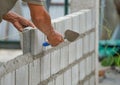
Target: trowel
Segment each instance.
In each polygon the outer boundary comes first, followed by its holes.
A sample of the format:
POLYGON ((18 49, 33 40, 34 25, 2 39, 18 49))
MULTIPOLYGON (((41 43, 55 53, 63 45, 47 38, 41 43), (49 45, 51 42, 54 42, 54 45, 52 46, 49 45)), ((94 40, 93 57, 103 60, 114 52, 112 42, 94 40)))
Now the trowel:
MULTIPOLYGON (((70 42, 74 42, 80 35, 80 34, 72 30, 69 29, 65 31, 64 34, 64 39, 70 42)), ((44 42, 43 45, 45 47, 50 45, 48 42, 44 42)))

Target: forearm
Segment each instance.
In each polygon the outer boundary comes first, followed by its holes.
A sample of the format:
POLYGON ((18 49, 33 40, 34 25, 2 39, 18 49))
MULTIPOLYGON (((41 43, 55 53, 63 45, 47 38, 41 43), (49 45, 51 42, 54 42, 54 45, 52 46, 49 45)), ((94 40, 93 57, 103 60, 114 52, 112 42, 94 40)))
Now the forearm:
POLYGON ((39 30, 43 32, 47 37, 48 41, 52 46, 56 46, 62 42, 64 41, 64 40, 61 34, 60 34, 53 29, 51 22, 50 16, 49 15, 43 6, 31 4, 28 4, 30 9, 32 20, 33 22, 39 30))
POLYGON ((48 36, 52 34, 50 33, 55 33, 53 28, 51 24, 51 19, 49 15, 43 6, 36 5, 30 4, 28 4, 30 9, 32 20, 33 22, 39 30, 41 30, 44 34, 48 36))

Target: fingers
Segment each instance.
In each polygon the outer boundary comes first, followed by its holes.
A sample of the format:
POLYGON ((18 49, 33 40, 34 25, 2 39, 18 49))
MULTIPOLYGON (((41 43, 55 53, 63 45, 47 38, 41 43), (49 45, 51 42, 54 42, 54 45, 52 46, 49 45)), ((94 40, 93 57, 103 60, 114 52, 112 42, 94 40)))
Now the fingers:
POLYGON ((14 22, 13 24, 17 29, 18 31, 22 32, 23 30, 23 29, 22 25, 18 22, 14 22))
POLYGON ((14 26, 16 27, 18 31, 22 32, 24 28, 28 27, 32 27, 35 28, 34 24, 31 23, 25 24, 26 23, 22 24, 18 22, 14 22, 14 26))
POLYGON ((28 27, 32 27, 35 28, 35 25, 31 22, 23 18, 20 18, 19 20, 13 23, 14 25, 18 30, 18 31, 22 32, 24 28, 28 27))
POLYGON ((29 27, 29 26, 34 28, 36 26, 31 22, 22 17, 20 17, 19 20, 20 24, 25 28, 25 27, 29 27))
POLYGON ((20 21, 20 25, 21 24, 23 28, 28 27, 33 27, 34 29, 35 25, 29 21, 25 20, 21 20, 23 21, 20 21))

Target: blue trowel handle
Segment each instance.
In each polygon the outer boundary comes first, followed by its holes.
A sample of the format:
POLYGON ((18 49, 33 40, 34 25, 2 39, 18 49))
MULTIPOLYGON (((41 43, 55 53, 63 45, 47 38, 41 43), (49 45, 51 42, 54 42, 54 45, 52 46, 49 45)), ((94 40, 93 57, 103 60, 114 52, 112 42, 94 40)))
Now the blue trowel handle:
POLYGON ((45 47, 51 45, 47 42, 43 42, 45 43, 41 44, 45 47))

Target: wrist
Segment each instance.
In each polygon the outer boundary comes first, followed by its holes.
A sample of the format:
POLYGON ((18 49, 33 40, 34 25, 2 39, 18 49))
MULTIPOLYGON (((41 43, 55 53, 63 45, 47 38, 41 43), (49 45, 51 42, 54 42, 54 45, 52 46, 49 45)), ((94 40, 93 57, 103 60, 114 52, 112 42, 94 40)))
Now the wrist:
POLYGON ((50 30, 46 32, 47 37, 52 37, 56 35, 56 31, 54 30, 50 30))

